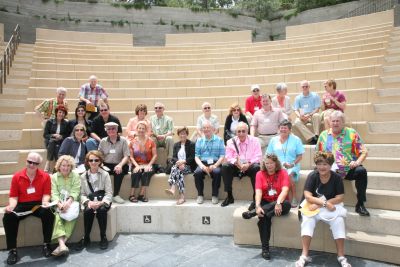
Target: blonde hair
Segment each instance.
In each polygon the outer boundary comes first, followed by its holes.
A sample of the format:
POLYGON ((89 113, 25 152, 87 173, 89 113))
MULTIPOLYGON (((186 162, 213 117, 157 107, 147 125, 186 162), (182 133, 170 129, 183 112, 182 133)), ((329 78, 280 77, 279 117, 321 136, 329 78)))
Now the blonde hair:
POLYGON ((60 167, 63 161, 67 161, 68 165, 71 166, 71 170, 70 171, 75 168, 75 161, 73 157, 68 155, 63 155, 59 157, 55 165, 55 169, 58 173, 60 171, 60 167))

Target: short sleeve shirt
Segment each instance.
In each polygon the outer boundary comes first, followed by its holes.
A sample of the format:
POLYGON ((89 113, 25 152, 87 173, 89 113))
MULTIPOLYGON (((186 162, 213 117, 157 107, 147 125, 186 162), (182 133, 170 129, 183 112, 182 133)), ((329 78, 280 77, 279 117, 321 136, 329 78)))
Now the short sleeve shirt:
POLYGON ((331 171, 331 176, 327 183, 323 184, 320 180, 320 176, 318 171, 312 171, 308 176, 304 186, 304 190, 310 192, 315 197, 321 197, 323 194, 327 200, 331 199, 338 195, 344 194, 344 187, 343 182, 340 176, 336 172, 331 171))
POLYGON ((318 108, 320 108, 321 102, 320 98, 317 93, 311 92, 306 96, 302 94, 296 96, 293 108, 295 110, 303 109, 304 114, 312 113, 311 112, 318 108))
POLYGON ((253 96, 249 96, 246 100, 245 105, 245 110, 246 112, 250 112, 253 116, 255 112, 256 111, 262 108, 261 96, 260 95, 258 99, 254 99, 254 97, 253 96))
POLYGON ((214 135, 209 139, 203 137, 197 140, 195 148, 195 156, 199 158, 203 161, 208 161, 206 160, 212 159, 214 162, 218 160, 221 156, 225 156, 225 149, 223 141, 220 137, 214 135))
MULTIPOLYGON (((49 175, 43 171, 38 169, 34 178, 31 183, 29 178, 26 173, 26 167, 20 171, 15 173, 12 179, 9 195, 9 197, 14 197, 18 198, 19 203, 35 201, 41 202, 43 195, 51 195, 51 180, 49 175), (28 188, 34 188, 34 193, 28 193, 28 188)), ((32 192, 32 190, 29 191, 32 192)))
POLYGON ((213 127, 215 129, 219 129, 219 121, 217 116, 212 114, 208 120, 203 114, 199 116, 197 120, 197 129, 202 129, 203 126, 205 122, 209 121, 213 127))
POLYGON ((82 97, 89 100, 90 102, 96 106, 97 106, 99 100, 102 99, 107 99, 108 97, 108 95, 104 89, 101 85, 97 84, 95 88, 92 89, 90 86, 90 83, 85 83, 87 84, 82 85, 79 93, 79 97, 82 97))
POLYGON ((110 141, 109 137, 103 138, 100 142, 98 150, 102 152, 104 155, 104 161, 105 163, 114 164, 119 164, 124 157, 129 157, 130 153, 127 140, 125 137, 119 136, 118 135, 116 143, 114 144, 110 141))
POLYGON ((104 124, 108 122, 113 122, 117 123, 118 125, 118 133, 122 133, 122 129, 121 124, 118 118, 117 117, 110 114, 108 118, 108 121, 104 121, 103 117, 101 116, 100 115, 95 118, 92 123, 92 132, 93 132, 99 136, 100 138, 104 138, 107 137, 107 132, 106 132, 104 124))
POLYGON ((147 138, 147 139, 144 145, 141 144, 139 140, 135 138, 130 142, 129 146, 131 154, 135 160, 139 165, 144 164, 148 164, 151 160, 153 156, 152 152, 156 145, 150 138, 147 138))
MULTIPOLYGON (((42 114, 46 119, 54 119, 55 117, 55 110, 58 106, 59 104, 55 98, 51 99, 44 100, 39 106, 37 106, 36 110, 42 114)), ((66 100, 64 100, 62 104, 67 109, 68 109, 68 105, 66 100)))
POLYGON ((267 200, 265 201, 271 202, 276 201, 281 192, 283 187, 289 187, 290 183, 288 174, 287 174, 286 170, 282 169, 276 173, 272 175, 270 175, 265 171, 258 171, 256 175, 255 189, 257 190, 258 189, 262 191, 262 199, 267 200), (269 196, 269 190, 273 188, 276 192, 276 194, 269 196))
MULTIPOLYGON (((340 110, 343 112, 343 110, 338 107, 335 102, 330 99, 330 94, 327 92, 323 95, 322 100, 323 104, 325 109, 329 109, 340 110)), ((332 97, 334 98, 340 103, 345 102, 346 100, 345 96, 342 92, 338 91, 336 91, 335 95, 332 97)))
POLYGON ((357 132, 353 128, 344 127, 341 133, 335 137, 333 135, 331 129, 323 131, 320 135, 316 147, 317 151, 325 151, 330 152, 333 154, 338 168, 337 172, 343 179, 350 169, 349 165, 351 161, 357 160, 362 153, 366 152, 366 148, 361 138, 357 132))
POLYGON ((154 115, 150 117, 150 118, 152 129, 154 134, 158 135, 162 135, 167 133, 168 132, 173 132, 174 125, 173 124, 172 118, 171 118, 168 116, 164 115, 160 118, 157 117, 157 115, 154 115))
POLYGON ((278 132, 279 124, 285 119, 285 115, 284 114, 281 110, 273 109, 270 111, 266 111, 262 109, 255 112, 253 118, 251 125, 256 127, 258 133, 262 135, 276 134, 278 132))

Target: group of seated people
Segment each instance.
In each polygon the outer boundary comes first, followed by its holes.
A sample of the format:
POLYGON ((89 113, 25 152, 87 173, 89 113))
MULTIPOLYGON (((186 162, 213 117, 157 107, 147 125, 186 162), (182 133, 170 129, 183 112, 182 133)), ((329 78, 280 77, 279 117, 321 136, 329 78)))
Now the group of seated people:
MULTIPOLYGON (((67 121, 68 110, 65 88, 57 88, 57 98, 46 100, 34 109, 45 119, 44 139, 47 150, 47 161, 44 172, 37 169, 42 157, 32 152, 28 157, 26 169, 14 175, 10 193, 10 201, 3 221, 24 219, 15 213, 31 210, 36 217, 49 216, 42 223, 55 226, 52 235, 44 230, 44 254, 50 256, 49 242, 55 238, 60 245, 51 253, 56 256, 68 253, 65 243, 71 235, 76 221, 63 219, 60 215, 71 209, 80 198, 84 207, 85 235, 80 243, 82 247, 90 244, 90 231, 95 213, 101 229, 101 247, 106 248, 105 228, 107 223, 106 214, 112 202, 122 204, 126 201, 119 194, 124 176, 131 171, 131 186, 129 202, 148 202, 147 189, 155 172, 167 172, 169 188, 164 191, 172 196, 179 190, 178 206, 185 202, 185 175, 193 173, 197 194, 197 204, 204 203, 204 179, 209 176, 212 180, 212 204, 219 204, 218 194, 222 178, 226 196, 220 206, 224 207, 234 203, 232 184, 234 177, 249 177, 252 185, 252 201, 243 217, 248 218, 258 215, 263 258, 269 259, 269 236, 272 216, 286 215, 292 207, 298 207, 298 201, 295 185, 300 176, 300 162, 304 153, 303 142, 316 144, 316 150, 333 153, 334 161, 325 159, 320 161, 328 162, 334 175, 349 180, 356 180, 357 196, 356 212, 365 216, 370 215, 363 205, 366 200, 367 173, 362 164, 368 153, 356 130, 345 126, 344 110, 345 99, 342 93, 336 91, 336 84, 332 79, 324 83, 327 93, 323 96, 321 121, 318 113, 321 105, 320 96, 310 91, 309 81, 301 81, 302 94, 298 95, 292 108, 285 83, 277 84, 277 96, 273 98, 267 94, 260 95, 260 87, 256 85, 251 86, 252 96, 246 99, 245 112, 236 103, 231 106, 225 122, 223 139, 219 137, 219 120, 212 112, 210 103, 206 102, 202 105, 203 114, 198 117, 196 130, 191 137, 187 127, 177 128, 178 142, 173 143, 174 127, 172 118, 164 114, 165 106, 158 101, 154 106, 155 114, 147 119, 147 105, 141 104, 134 109, 136 116, 128 121, 124 137, 119 119, 111 114, 106 91, 98 84, 96 76, 91 76, 88 83, 82 86, 79 96, 80 101, 75 110, 75 119, 67 121), (156 165, 158 147, 164 147, 167 158, 165 171, 156 165), (50 199, 56 202, 57 213, 54 220, 47 214, 50 199), (25 199, 15 195, 15 186, 26 186, 25 199), (32 184, 38 174, 42 178, 43 187, 40 191, 32 184), (292 133, 292 110, 298 115, 293 124, 293 129, 303 134, 299 137, 292 133), (52 174, 51 185, 44 186, 44 180, 50 179, 46 173, 52 174), (305 125, 312 121, 315 131, 311 132, 305 125), (320 134, 320 125, 323 121, 327 129, 320 134), (92 196, 102 190, 100 198, 92 196), (112 190, 110 175, 114 180, 114 186, 112 190), (37 209, 33 210, 37 205, 42 205, 37 209)), ((335 211, 335 205, 343 201, 343 192, 338 189, 337 195, 325 195, 325 200, 321 202, 321 195, 306 187, 304 195, 312 210, 324 208, 335 211)), ((303 236, 303 253, 296 265, 303 266, 309 261, 308 249, 312 234, 312 225, 309 221, 303 236)), ((10 262, 16 262, 16 231, 14 225, 11 230, 5 226, 10 262)), ((347 263, 338 245, 338 255, 342 264, 347 263)), ((325 185, 327 172, 321 183, 325 185)), ((321 173, 316 159, 317 172, 321 173)))

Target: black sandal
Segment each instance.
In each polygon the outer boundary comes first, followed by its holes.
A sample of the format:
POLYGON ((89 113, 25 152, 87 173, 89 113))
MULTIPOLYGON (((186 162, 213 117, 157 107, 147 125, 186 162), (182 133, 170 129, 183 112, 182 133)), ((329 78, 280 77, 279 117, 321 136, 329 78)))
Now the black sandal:
POLYGON ((147 202, 148 202, 148 198, 147 198, 143 195, 139 195, 137 199, 138 201, 147 202))
POLYGON ((138 201, 138 200, 134 195, 130 195, 132 196, 129 196, 129 201, 133 203, 137 203, 138 201))

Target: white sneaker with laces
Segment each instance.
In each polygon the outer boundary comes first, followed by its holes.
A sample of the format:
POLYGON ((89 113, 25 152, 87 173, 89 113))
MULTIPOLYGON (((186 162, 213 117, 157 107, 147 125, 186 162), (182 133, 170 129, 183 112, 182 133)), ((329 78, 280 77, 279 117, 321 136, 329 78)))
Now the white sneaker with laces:
POLYGON ((119 195, 113 197, 113 202, 120 204, 126 203, 125 202, 124 198, 123 200, 119 195))
POLYGON ((337 257, 338 262, 340 263, 342 267, 351 267, 351 263, 350 265, 347 261, 347 258, 343 256, 339 256, 341 257, 337 257))
POLYGON ((204 197, 202 196, 198 196, 197 199, 197 204, 203 204, 204 200, 204 197))
POLYGON ((304 267, 304 266, 312 261, 311 258, 303 255, 302 254, 296 262, 295 265, 297 267, 304 267))

